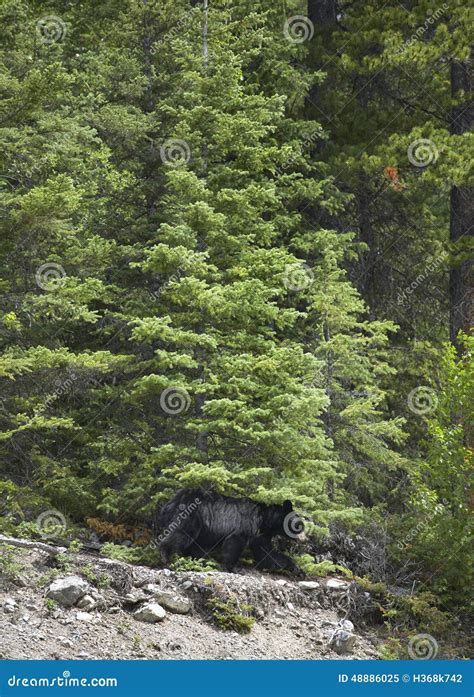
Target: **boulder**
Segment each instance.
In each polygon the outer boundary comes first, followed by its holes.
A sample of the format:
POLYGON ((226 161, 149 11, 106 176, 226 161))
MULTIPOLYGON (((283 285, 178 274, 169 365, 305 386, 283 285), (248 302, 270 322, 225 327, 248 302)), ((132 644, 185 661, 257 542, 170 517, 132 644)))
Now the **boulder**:
MULTIPOLYGON (((187 614, 191 608, 191 601, 187 598, 179 595, 170 591, 163 590, 158 586, 154 586, 154 588, 152 589, 145 587, 147 590, 151 590, 154 600, 167 610, 174 613, 181 614, 187 614)), ((151 587, 153 584, 149 584, 151 587)))
POLYGON ((149 602, 140 607, 134 614, 134 617, 138 620, 151 623, 155 623, 164 619, 166 615, 166 611, 164 610, 162 606, 157 603, 153 602, 149 602))
POLYGON ((62 578, 55 579, 50 585, 46 593, 47 597, 55 601, 59 604, 65 607, 71 607, 89 591, 89 584, 82 578, 76 575, 72 575, 62 578))

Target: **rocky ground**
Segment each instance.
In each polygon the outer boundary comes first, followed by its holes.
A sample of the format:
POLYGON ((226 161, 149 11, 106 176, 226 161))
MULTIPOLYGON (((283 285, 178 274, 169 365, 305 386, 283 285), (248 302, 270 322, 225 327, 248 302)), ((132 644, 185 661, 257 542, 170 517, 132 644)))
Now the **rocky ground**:
POLYGON ((377 659, 377 640, 374 631, 352 624, 348 610, 353 589, 348 581, 334 577, 303 582, 248 570, 239 573, 209 572, 175 572, 135 566, 84 553, 60 555, 37 549, 9 548, 8 556, 0 561, 0 659, 335 659, 340 658, 377 659), (233 629, 234 610, 238 619, 244 616, 244 630, 250 616, 255 622, 247 634, 233 629), (216 601, 218 609, 231 628, 225 629, 216 623, 216 601))

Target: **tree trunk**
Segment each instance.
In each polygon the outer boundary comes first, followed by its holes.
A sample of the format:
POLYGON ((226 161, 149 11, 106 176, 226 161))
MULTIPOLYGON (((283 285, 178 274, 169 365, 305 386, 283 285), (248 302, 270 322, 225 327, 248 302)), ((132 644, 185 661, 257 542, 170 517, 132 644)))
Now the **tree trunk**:
MULTIPOLYGON (((474 186, 453 186, 451 192, 450 231, 450 239, 452 252, 454 259, 450 274, 449 290, 450 298, 450 339, 459 352, 460 348, 457 337, 460 330, 469 333, 472 328, 474 317, 474 296, 472 264, 466 253, 468 239, 473 235, 472 229, 474 217, 474 186), (460 256, 458 261, 455 256, 460 256)), ((451 64, 451 93, 453 98, 459 97, 462 92, 466 98, 452 109, 451 134, 456 135, 461 135, 471 130, 474 122, 474 105, 471 97, 472 85, 472 53, 470 59, 464 62, 453 60, 451 64)))

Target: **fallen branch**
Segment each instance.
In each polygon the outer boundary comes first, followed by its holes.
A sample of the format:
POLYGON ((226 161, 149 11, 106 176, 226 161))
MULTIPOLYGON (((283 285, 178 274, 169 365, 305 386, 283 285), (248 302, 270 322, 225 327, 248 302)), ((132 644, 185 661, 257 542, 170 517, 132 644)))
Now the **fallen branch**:
POLYGON ((35 549, 46 552, 56 555, 67 551, 67 547, 62 547, 50 545, 45 543, 21 539, 0 535, 0 544, 6 544, 18 547, 30 549, 35 549))

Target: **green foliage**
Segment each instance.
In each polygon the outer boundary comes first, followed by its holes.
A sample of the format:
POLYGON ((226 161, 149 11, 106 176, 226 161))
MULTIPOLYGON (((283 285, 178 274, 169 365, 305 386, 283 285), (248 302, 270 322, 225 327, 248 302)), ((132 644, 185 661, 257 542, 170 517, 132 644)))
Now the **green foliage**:
POLYGON ((0 546, 0 584, 5 589, 14 584, 21 574, 24 568, 22 563, 17 560, 17 552, 16 548, 10 545, 2 544, 0 546))
POLYGON ((198 559, 190 557, 179 557, 174 559, 170 565, 170 569, 180 572, 195 571, 202 572, 220 570, 220 564, 211 558, 206 558, 198 559))
POLYGON ((390 607, 385 614, 386 619, 395 624, 399 624, 405 628, 405 630, 416 629, 418 633, 427 633, 439 638, 448 636, 453 629, 453 618, 446 612, 442 610, 437 606, 438 600, 432 592, 428 591, 423 591, 414 595, 389 596, 390 603, 390 607))
POLYGON ((151 545, 143 547, 127 547, 123 545, 117 545, 113 543, 105 543, 101 548, 101 554, 109 558, 114 559, 132 564, 143 564, 153 566, 159 565, 160 561, 160 557, 159 553, 155 547, 151 545))
POLYGON ((70 553, 78 553, 81 551, 83 544, 78 540, 72 540, 70 544, 69 545, 68 549, 70 553))
POLYGON ((213 619, 221 629, 242 633, 246 633, 250 632, 255 622, 255 618, 250 615, 254 609, 251 605, 239 603, 236 598, 230 597, 225 601, 219 598, 213 597, 209 597, 206 602, 207 607, 211 612, 213 619))
POLYGON ((67 553, 60 553, 54 557, 54 562, 57 569, 63 573, 71 573, 74 569, 74 562, 71 556, 67 553))
POLYGON ((398 522, 393 553, 398 562, 406 561, 407 557, 417 563, 422 563, 430 580, 430 586, 446 603, 466 607, 472 606, 471 588, 474 581, 474 552, 472 546, 474 531, 472 515, 472 486, 469 481, 473 466, 472 448, 470 447, 473 418, 474 388, 474 373, 472 359, 473 338, 464 337, 464 353, 461 360, 457 360, 453 347, 446 347, 441 366, 441 376, 436 408, 428 417, 427 457, 425 462, 421 464, 409 510, 398 522))
POLYGON ((318 563, 315 563, 313 558, 308 554, 302 554, 304 555, 297 556, 295 560, 298 566, 308 575, 325 577, 331 574, 342 574, 351 579, 353 575, 351 571, 345 567, 326 560, 318 563))
POLYGON ((5 254, 11 255, 4 283, 8 296, 0 369, 5 386, 0 432, 3 476, 28 480, 73 521, 101 512, 109 518, 132 514, 143 518, 178 486, 210 485, 218 490, 278 503, 290 497, 302 511, 325 523, 335 511, 356 517, 360 500, 347 500, 343 487, 345 479, 358 494, 382 470, 406 467, 396 448, 402 441, 401 418, 389 416, 378 377, 391 374, 385 351, 392 323, 371 321, 344 268, 355 253, 352 234, 312 220, 307 207, 339 214, 347 200, 312 154, 311 146, 327 138, 317 119, 305 119, 303 93, 324 78, 294 61, 301 51, 283 37, 280 12, 263 1, 251 9, 217 0, 208 15, 210 61, 205 67, 194 27, 203 23, 202 7, 190 12, 185 2, 132 2, 119 11, 111 6, 99 20, 91 3, 67 7, 59 0, 49 7, 72 29, 60 43, 40 46, 37 60, 30 65, 24 55, 35 10, 18 0, 12 17, 23 16, 3 56, 6 98, 24 106, 8 116, 3 168, 15 172, 6 193, 5 254), (191 156, 171 166, 159 149, 169 138, 186 141, 191 156), (43 264, 53 264, 55 280, 37 282, 36 272, 43 264), (346 480, 353 460, 364 461, 360 482, 346 480), (37 232, 33 253, 20 244, 33 226, 37 232), (183 408, 171 414, 166 396, 182 402, 183 408), (300 291, 292 286, 301 266, 304 279, 300 291), (181 18, 180 32, 163 36, 181 18), (18 162, 17 151, 29 153, 29 160, 18 162), (82 29, 90 23, 95 33, 82 29))
POLYGON ((387 585, 383 582, 379 582, 375 583, 366 577, 356 577, 354 579, 361 588, 375 596, 385 596, 388 591, 387 585))
POLYGON ((45 604, 45 608, 48 615, 53 615, 56 610, 58 609, 58 605, 56 601, 51 598, 45 598, 44 602, 45 604))
MULTIPOLYGON (((129 0, 125 3, 48 1, 47 15, 60 19, 66 30, 56 41, 42 41, 36 24, 46 11, 38 1, 6 0, 0 7, 3 30, 0 63, 2 92, 0 246, 0 532, 38 538, 37 517, 53 508, 66 515, 70 538, 87 517, 147 524, 156 505, 182 486, 200 486, 273 504, 290 498, 309 521, 308 532, 317 541, 332 520, 344 520, 349 530, 366 521, 384 521, 392 536, 389 564, 413 569, 448 606, 465 611, 472 601, 472 439, 473 405, 472 338, 462 337, 464 356, 448 346, 449 269, 469 261, 470 235, 449 243, 450 192, 472 186, 472 132, 453 133, 453 114, 470 95, 452 93, 448 67, 469 59, 470 14, 466 3, 387 2, 339 3, 333 26, 315 27, 313 40, 297 44, 284 37, 282 7, 268 0, 249 3, 211 0, 207 21, 208 56, 203 51, 204 8, 181 0, 129 0), (409 408, 409 394, 420 385, 430 385, 438 407, 425 415, 409 408), (433 156, 425 167, 409 159, 410 144, 427 137, 433 156), (173 161, 171 141, 182 155, 173 161)), ((108 544, 102 554, 133 563, 161 564, 156 549, 108 544)), ((299 563, 311 574, 349 573, 344 567, 302 556, 299 563)), ((216 568, 213 561, 175 560, 177 570, 216 568)), ((302 12, 300 3, 291 0, 284 11, 288 17, 302 12)))
POLYGON ((383 643, 380 647, 378 652, 380 660, 400 660, 404 653, 404 647, 402 642, 398 639, 392 637, 388 637, 383 643))
POLYGON ((96 572, 91 564, 87 564, 78 568, 77 571, 81 574, 91 583, 95 585, 99 588, 105 588, 109 587, 110 583, 110 578, 107 574, 101 573, 96 572))

